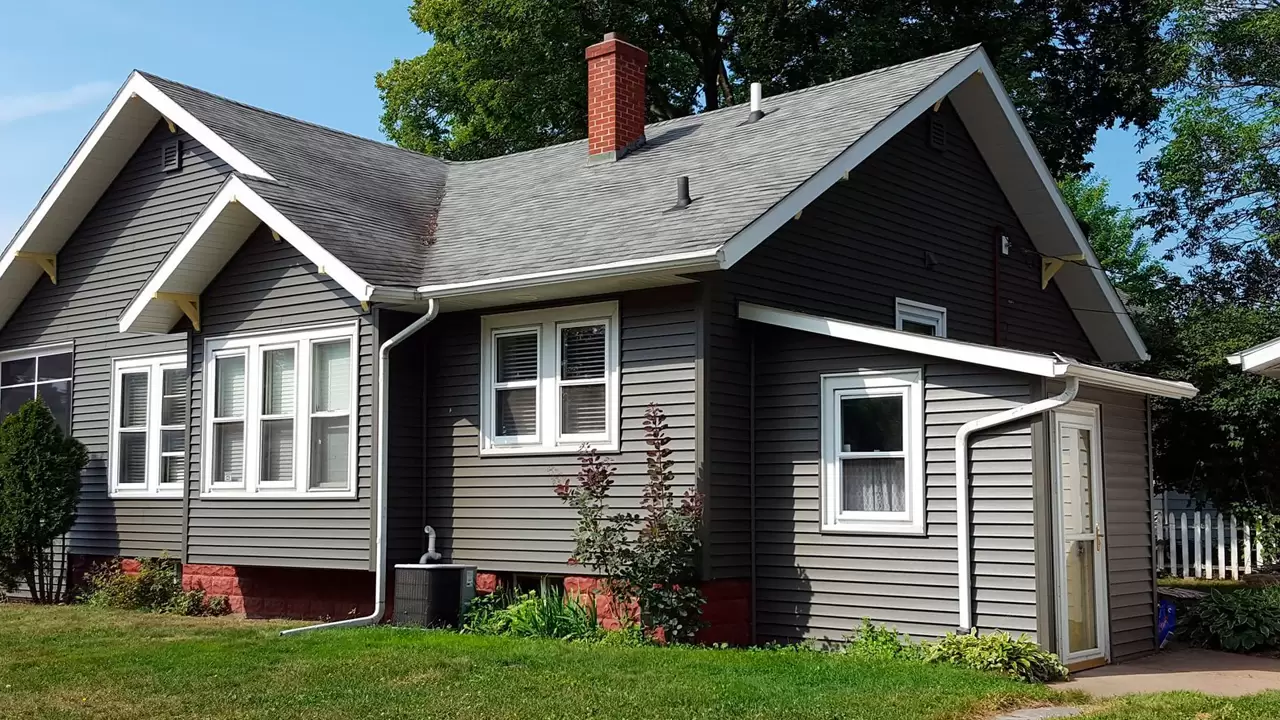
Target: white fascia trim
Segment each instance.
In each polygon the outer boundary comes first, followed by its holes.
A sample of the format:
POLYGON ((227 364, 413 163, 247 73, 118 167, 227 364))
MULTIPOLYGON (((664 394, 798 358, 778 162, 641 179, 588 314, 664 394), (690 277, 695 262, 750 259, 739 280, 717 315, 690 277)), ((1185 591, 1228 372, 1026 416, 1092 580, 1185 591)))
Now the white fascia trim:
POLYGON ((1044 377, 1056 377, 1055 366, 1060 361, 1054 356, 1004 349, 857 323, 826 318, 744 302, 738 305, 738 316, 743 319, 911 353, 952 360, 1044 377))
POLYGON ((1228 363, 1240 366, 1242 371, 1260 373, 1274 369, 1280 359, 1280 337, 1242 351, 1236 354, 1227 356, 1228 363))
MULTIPOLYGON (((367 302, 372 299, 375 289, 337 259, 238 178, 231 176, 163 262, 121 317, 119 324, 120 332, 128 332, 157 292, 161 291, 170 276, 175 272, 226 207, 233 203, 239 203, 294 247, 361 302, 367 302)), ((184 288, 187 292, 200 293, 205 288, 184 288)))
POLYGON ((1059 215, 1068 228, 1080 253, 1084 254, 1096 282, 1103 290, 1111 312, 1115 314, 1139 358, 1144 360, 1150 358, 1145 345, 1119 297, 1102 270, 1074 216, 1067 207, 1053 179, 1002 85, 985 50, 978 48, 860 138, 825 167, 812 176, 773 207, 722 245, 717 256, 723 269, 733 266, 858 165, 899 133, 935 103, 942 101, 957 87, 976 73, 986 81, 1023 150, 1031 160, 1040 179, 1054 203, 1059 215))
POLYGON ((691 272, 719 269, 716 248, 650 258, 621 261, 590 266, 457 283, 418 287, 417 292, 423 296, 438 298, 458 296, 585 280, 592 280, 648 272, 674 271, 691 272))
POLYGON ((1056 355, 1048 355, 975 344, 951 339, 926 336, 892 329, 821 317, 749 303, 741 302, 738 307, 738 316, 743 319, 896 350, 1048 378, 1077 378, 1088 385, 1127 392, 1183 399, 1196 396, 1198 390, 1189 383, 1159 379, 1081 363, 1056 355))
POLYGON ((7 270, 37 228, 48 214, 72 179, 110 129, 116 118, 131 99, 137 97, 151 105, 156 111, 192 136, 196 140, 213 152, 237 172, 273 181, 272 176, 228 143, 157 88, 138 72, 134 71, 116 95, 111 104, 95 124, 17 234, 0 261, 0 274, 7 270))

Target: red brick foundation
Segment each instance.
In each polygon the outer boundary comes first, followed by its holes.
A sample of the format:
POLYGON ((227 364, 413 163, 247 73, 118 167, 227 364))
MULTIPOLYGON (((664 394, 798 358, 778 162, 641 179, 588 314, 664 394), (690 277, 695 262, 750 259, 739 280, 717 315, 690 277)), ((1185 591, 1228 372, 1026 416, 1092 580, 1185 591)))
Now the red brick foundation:
MULTIPOLYGON (((743 579, 705 581, 700 586, 706 600, 702 609, 702 621, 708 625, 697 634, 697 641, 706 644, 725 643, 742 646, 750 643, 750 581, 743 579)), ((635 619, 638 613, 634 607, 618 612, 611 595, 595 593, 601 581, 593 577, 572 576, 563 578, 564 589, 571 594, 591 594, 595 596, 597 613, 602 626, 611 629, 619 628, 618 617, 635 619)), ((495 591, 500 585, 498 574, 480 571, 477 575, 477 593, 484 594, 495 591)))
POLYGON ((283 618, 313 620, 337 620, 367 615, 373 611, 373 574, 365 571, 307 569, 183 564, 183 590, 201 589, 210 595, 227 596, 232 612, 242 613, 251 618, 283 618))

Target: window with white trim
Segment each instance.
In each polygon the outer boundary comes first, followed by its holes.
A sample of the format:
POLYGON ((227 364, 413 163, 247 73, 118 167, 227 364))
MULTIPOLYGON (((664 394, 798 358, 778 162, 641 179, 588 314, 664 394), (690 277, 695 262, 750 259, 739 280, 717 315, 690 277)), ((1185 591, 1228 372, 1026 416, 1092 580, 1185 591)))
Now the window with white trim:
POLYGON ((490 316, 482 319, 482 402, 480 414, 483 453, 573 452, 585 443, 602 452, 619 449, 620 399, 618 303, 608 302, 490 316))
POLYGON ((355 493, 355 441, 353 408, 356 396, 357 326, 349 325, 275 334, 218 338, 205 341, 205 387, 213 389, 204 431, 208 470, 203 485, 204 493, 213 496, 259 496, 352 497, 355 493))
POLYGON ((895 327, 899 330, 925 335, 943 338, 947 337, 946 318, 946 308, 901 298, 895 298, 895 327))
POLYGON ((186 478, 188 410, 188 373, 186 357, 182 354, 162 357, 118 359, 113 362, 111 428, 109 447, 109 486, 112 497, 148 497, 181 496, 186 478))
POLYGON ((44 401, 64 431, 69 433, 71 424, 71 395, 73 368, 73 353, 69 345, 55 347, 37 348, 0 355, 0 421, 16 412, 26 403, 38 397, 44 401))
POLYGON ((924 448, 923 383, 921 370, 891 370, 832 375, 822 377, 822 530, 885 533, 921 533, 924 529, 924 448))

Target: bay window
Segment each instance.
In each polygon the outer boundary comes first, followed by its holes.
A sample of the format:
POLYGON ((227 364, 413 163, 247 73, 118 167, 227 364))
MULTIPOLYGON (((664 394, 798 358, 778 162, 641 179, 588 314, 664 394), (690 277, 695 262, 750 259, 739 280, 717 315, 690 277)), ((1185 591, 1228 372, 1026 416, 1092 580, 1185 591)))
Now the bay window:
POLYGON ((619 403, 618 304, 612 302, 487 316, 482 320, 482 454, 512 453, 573 452, 585 443, 600 451, 617 450, 620 419, 619 403))
POLYGON ((923 380, 920 370, 868 371, 822 377, 822 482, 823 530, 886 533, 922 533, 924 528, 924 449, 923 380))
POLYGON ((111 419, 111 434, 109 446, 109 487, 112 497, 143 497, 182 496, 186 479, 188 396, 188 375, 186 357, 182 355, 121 359, 113 361, 111 419))
POLYGON ((268 335, 257 335, 211 339, 206 344, 206 385, 214 388, 213 409, 206 424, 211 470, 203 488, 211 496, 258 496, 352 497, 355 493, 353 410, 357 379, 353 366, 358 340, 355 326, 341 326, 268 335))

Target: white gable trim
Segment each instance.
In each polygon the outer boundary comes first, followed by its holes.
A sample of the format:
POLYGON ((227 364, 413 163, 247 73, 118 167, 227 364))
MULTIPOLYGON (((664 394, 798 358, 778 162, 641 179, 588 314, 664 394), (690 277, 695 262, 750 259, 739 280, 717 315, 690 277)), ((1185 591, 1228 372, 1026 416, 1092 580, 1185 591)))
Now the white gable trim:
MULTIPOLYGON (((120 332, 167 333, 172 324, 159 321, 143 322, 143 314, 155 308, 157 303, 167 308, 169 302, 155 299, 157 293, 178 293, 199 295, 239 248, 258 223, 240 225, 245 228, 242 236, 231 238, 218 254, 215 263, 178 277, 188 259, 219 221, 227 221, 237 204, 291 244, 323 273, 331 278, 362 303, 372 300, 375 289, 246 185, 239 177, 231 176, 153 274, 119 319, 120 332)), ((180 314, 168 311, 167 316, 175 321, 180 314)))
POLYGON ((1047 378, 1075 377, 1089 385, 1128 392, 1174 398, 1189 398, 1197 395, 1197 389, 1189 383, 1159 379, 1081 363, 1059 355, 1049 355, 1001 348, 917 334, 886 328, 827 318, 743 302, 738 304, 738 316, 743 319, 891 349, 909 353, 978 365, 1047 378))
POLYGON ((135 71, 130 76, 59 174, 0 258, 0 285, 6 289, 0 292, 0 328, 4 325, 40 275, 18 260, 17 253, 27 250, 56 254, 136 149, 145 134, 138 135, 139 119, 144 120, 146 133, 161 118, 166 118, 216 154, 236 171, 251 176, 272 180, 272 176, 228 143, 135 71), (90 168, 99 172, 98 178, 91 186, 73 191, 83 193, 83 198, 68 198, 68 189, 81 172, 90 168), (49 237, 38 237, 46 220, 56 215, 72 229, 49 237), (154 110, 155 118, 139 113, 138 100, 154 110), (132 147, 113 148, 116 152, 105 152, 109 145, 122 142, 133 143, 132 147), (118 120, 134 124, 131 128, 118 127, 118 120))
POLYGON ((1231 365, 1239 365, 1242 371, 1274 377, 1280 376, 1280 337, 1226 357, 1231 365))
MULTIPOLYGON (((1035 173, 1054 205, 1043 210, 1053 213, 1069 232, 1075 247, 1070 250, 1047 254, 1062 255, 1080 253, 1086 257, 1093 280, 1101 290, 1107 308, 1098 310, 1114 315, 1131 350, 1114 360, 1147 359, 1150 355, 1118 295, 1103 272, 1074 216, 1065 204, 1044 162, 996 75, 995 69, 984 50, 976 48, 971 54, 953 67, 850 146, 834 160, 807 180, 768 211, 736 234, 720 247, 718 257, 722 268, 732 267, 869 156, 901 132, 913 121, 936 103, 940 102, 975 75, 983 80, 999 104, 999 108, 1022 151, 1034 166, 1035 173)), ((1086 330, 1095 320, 1080 319, 1086 330)), ((1033 232, 1032 241, 1039 240, 1033 232)))

